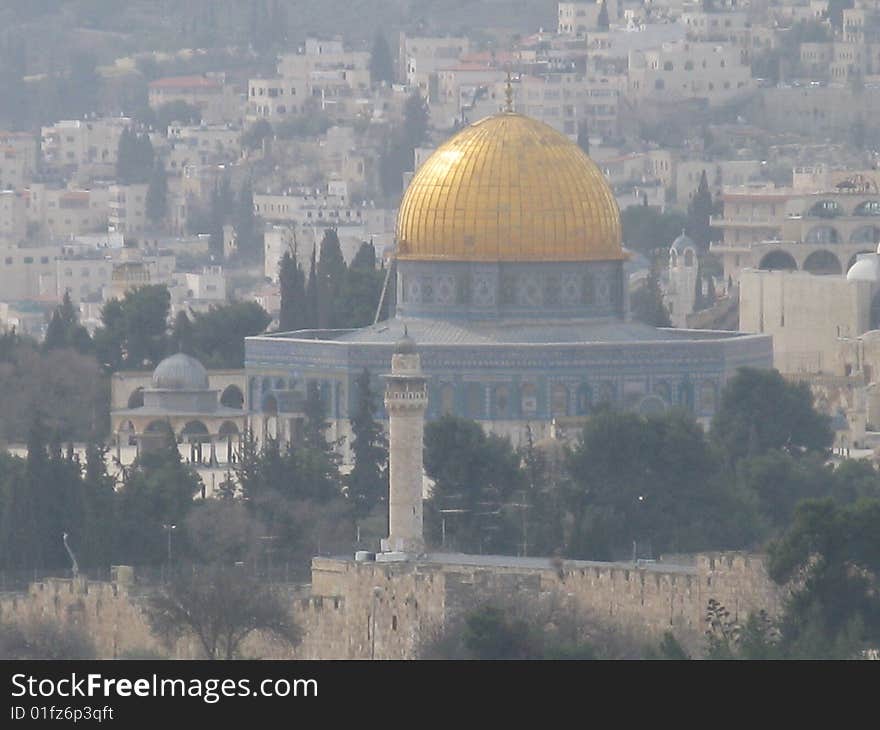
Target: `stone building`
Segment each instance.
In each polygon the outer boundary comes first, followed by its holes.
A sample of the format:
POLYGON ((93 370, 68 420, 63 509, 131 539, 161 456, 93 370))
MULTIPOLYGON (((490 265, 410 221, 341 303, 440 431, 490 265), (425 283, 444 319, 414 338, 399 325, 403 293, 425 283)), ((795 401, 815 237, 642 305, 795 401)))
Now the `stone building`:
POLYGON ((198 360, 181 352, 162 360, 153 372, 148 385, 134 385, 130 374, 116 374, 113 385, 114 402, 111 412, 111 426, 117 440, 117 458, 121 461, 121 448, 134 442, 139 452, 154 447, 170 437, 176 442, 190 445, 190 462, 212 465, 234 462, 240 438, 247 426, 247 415, 243 409, 243 395, 236 383, 229 383, 221 396, 219 389, 211 387, 207 372, 198 360), (125 380, 130 393, 124 407, 117 401, 121 379, 125 380))
POLYGON ((711 251, 722 259, 725 279, 739 280, 740 272, 746 268, 770 270, 801 270, 816 274, 844 274, 854 264, 859 253, 872 253, 880 242, 880 179, 876 171, 831 171, 820 168, 795 169, 792 187, 748 186, 726 188, 722 195, 724 215, 712 218, 711 225, 722 230, 722 241, 711 243, 711 251))
POLYGON ((359 330, 294 332, 246 338, 247 407, 256 414, 275 407, 282 425, 287 418, 284 403, 295 394, 301 399, 309 382, 317 382, 324 401, 333 439, 349 435, 348 415, 356 404, 354 381, 365 367, 375 376, 386 368, 394 346, 406 331, 418 342, 429 391, 428 420, 450 413, 480 421, 487 429, 520 440, 529 424, 535 439, 549 435, 551 423, 577 425, 601 402, 646 413, 681 405, 702 420, 712 417, 723 384, 741 366, 770 367, 772 346, 768 336, 728 332, 657 329, 629 320, 618 207, 601 171, 574 143, 547 125, 507 111, 467 127, 443 145, 419 168, 403 199, 397 220, 396 309, 393 318, 359 330))

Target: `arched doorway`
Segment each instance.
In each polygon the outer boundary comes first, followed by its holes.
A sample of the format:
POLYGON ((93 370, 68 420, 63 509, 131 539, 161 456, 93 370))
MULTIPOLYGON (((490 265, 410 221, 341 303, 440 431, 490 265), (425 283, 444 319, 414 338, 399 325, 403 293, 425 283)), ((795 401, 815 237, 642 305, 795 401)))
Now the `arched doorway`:
MULTIPOLYGON (((190 461, 194 463, 204 464, 203 444, 211 444, 211 436, 209 431, 203 422, 196 420, 186 423, 180 434, 182 442, 190 445, 190 461)), ((213 462, 213 454, 211 459, 213 462)))
POLYGON ((234 445, 240 440, 240 432, 236 424, 231 421, 224 421, 221 425, 218 431, 218 437, 226 442, 226 463, 236 463, 237 459, 237 452, 234 445))

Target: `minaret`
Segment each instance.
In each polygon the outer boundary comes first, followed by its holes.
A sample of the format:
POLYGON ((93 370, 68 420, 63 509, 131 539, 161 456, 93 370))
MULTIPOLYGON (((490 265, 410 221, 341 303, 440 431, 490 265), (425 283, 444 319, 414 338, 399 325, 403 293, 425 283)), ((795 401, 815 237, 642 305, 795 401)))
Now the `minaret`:
POLYGON ((415 342, 406 334, 395 345, 390 376, 386 375, 385 405, 389 420, 389 468, 390 472, 389 511, 389 536, 381 542, 382 552, 376 558, 381 561, 383 554, 394 553, 395 557, 387 555, 386 559, 405 559, 415 557, 424 552, 423 524, 423 447, 424 417, 428 403, 427 380, 423 373, 415 342))

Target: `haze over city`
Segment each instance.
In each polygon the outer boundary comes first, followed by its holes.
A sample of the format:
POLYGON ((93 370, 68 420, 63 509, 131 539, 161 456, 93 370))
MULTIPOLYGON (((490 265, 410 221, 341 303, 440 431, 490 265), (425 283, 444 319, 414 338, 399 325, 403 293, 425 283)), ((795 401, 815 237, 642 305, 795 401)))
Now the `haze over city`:
POLYGON ((0 659, 708 659, 866 659, 880 651, 880 472, 880 4, 875 0, 606 0, 564 3, 518 0, 183 0, 32 0, 0 6, 0 659))

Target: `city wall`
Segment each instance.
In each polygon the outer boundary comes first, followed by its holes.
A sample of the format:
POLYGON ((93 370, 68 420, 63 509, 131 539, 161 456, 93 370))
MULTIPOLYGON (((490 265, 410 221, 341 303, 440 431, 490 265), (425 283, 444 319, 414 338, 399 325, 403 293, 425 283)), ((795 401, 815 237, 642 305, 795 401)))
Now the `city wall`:
MULTIPOLYGON (((693 650, 699 646, 705 630, 705 611, 710 597, 722 603, 736 620, 744 620, 751 611, 766 610, 771 616, 780 613, 785 593, 767 577, 762 556, 729 553, 698 555, 686 565, 658 563, 631 564, 465 556, 451 556, 419 562, 383 563, 324 558, 313 559, 311 588, 286 588, 294 617, 305 633, 302 643, 293 650, 254 634, 242 648, 247 657, 321 659, 401 659, 417 657, 421 643, 456 615, 494 596, 522 597, 555 594, 576 607, 599 624, 647 641, 659 640, 667 629, 693 650)), ((147 593, 138 585, 115 582, 92 582, 82 579, 49 579, 31 585, 26 593, 0 595, 0 620, 13 623, 43 617, 79 626, 91 636, 100 658, 119 658, 154 654, 178 658, 199 658, 198 644, 187 638, 168 648, 152 635, 142 609, 147 593)))

